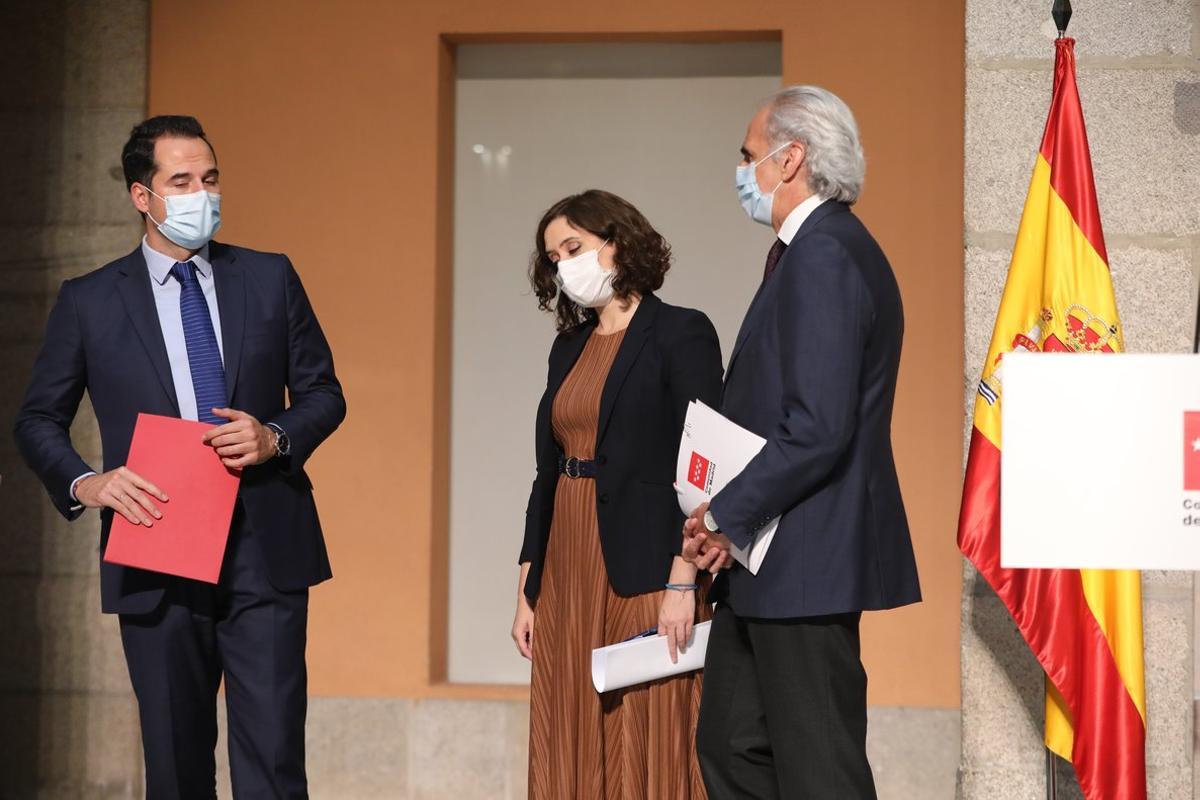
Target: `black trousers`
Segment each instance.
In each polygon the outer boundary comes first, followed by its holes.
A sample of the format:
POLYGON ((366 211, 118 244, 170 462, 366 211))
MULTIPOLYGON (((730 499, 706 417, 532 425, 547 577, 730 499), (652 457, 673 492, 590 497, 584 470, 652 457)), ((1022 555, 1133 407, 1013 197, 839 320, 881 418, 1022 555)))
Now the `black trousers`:
POLYGON ((281 593, 269 584, 262 554, 239 509, 235 516, 218 586, 181 579, 172 584, 159 608, 147 615, 120 615, 121 636, 132 683, 138 701, 146 774, 147 800, 210 800, 216 796, 215 761, 218 686, 225 680, 230 768, 234 798, 307 798, 304 750, 306 703, 305 651, 308 591, 281 593))
POLYGON ((740 618, 726 605, 717 606, 709 636, 697 740, 698 755, 705 785, 712 800, 743 798, 758 800, 857 800, 877 797, 866 753, 866 675, 860 659, 859 613, 780 620, 740 618))

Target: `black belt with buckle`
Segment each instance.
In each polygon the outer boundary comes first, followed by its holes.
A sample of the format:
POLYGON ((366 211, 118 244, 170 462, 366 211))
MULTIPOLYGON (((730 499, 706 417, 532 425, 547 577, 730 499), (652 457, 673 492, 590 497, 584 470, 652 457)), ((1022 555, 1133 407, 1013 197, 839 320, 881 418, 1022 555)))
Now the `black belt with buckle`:
POLYGON ((587 478, 594 479, 597 475, 597 463, 593 460, 583 460, 573 457, 559 457, 559 472, 568 477, 574 479, 587 478))

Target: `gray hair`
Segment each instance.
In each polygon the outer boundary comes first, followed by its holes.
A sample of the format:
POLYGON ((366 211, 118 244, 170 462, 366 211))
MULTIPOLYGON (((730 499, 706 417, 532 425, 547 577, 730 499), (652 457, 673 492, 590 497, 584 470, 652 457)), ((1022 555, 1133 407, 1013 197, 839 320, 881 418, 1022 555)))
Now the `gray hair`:
MULTIPOLYGON (((769 109, 766 125, 766 132, 772 150, 794 140, 805 145, 809 189, 823 197, 851 204, 857 201, 865 176, 865 160, 855 119, 849 107, 837 96, 825 89, 815 86, 800 85, 786 88, 771 96, 763 105, 769 109)), ((777 160, 782 158, 782 153, 775 156, 777 160)))

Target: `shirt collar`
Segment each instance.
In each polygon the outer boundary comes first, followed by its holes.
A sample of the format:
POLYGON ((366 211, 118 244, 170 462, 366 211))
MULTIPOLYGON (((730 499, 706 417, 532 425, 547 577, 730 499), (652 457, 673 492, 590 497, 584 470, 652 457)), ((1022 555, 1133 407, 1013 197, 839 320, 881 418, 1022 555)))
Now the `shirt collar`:
MULTIPOLYGON (((175 263, 174 259, 155 250, 149 245, 147 237, 143 236, 142 251, 152 279, 160 285, 165 285, 175 263)), ((195 263, 200 274, 207 279, 212 277, 212 265, 209 259, 209 247, 206 243, 189 261, 195 263)))
POLYGON ((796 234, 807 219, 826 199, 818 194, 813 194, 790 212, 781 225, 777 235, 780 240, 786 245, 790 245, 796 234))

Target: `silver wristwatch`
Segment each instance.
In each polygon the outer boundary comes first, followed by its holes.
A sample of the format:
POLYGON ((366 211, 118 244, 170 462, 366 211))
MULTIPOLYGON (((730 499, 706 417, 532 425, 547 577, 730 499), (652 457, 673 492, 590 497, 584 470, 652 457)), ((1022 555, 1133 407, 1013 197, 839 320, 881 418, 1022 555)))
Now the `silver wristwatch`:
POLYGON ((708 533, 714 533, 719 532, 720 528, 711 511, 711 510, 705 512, 703 519, 703 525, 708 533))
POLYGON ((275 434, 275 440, 274 445, 277 457, 284 457, 290 454, 291 445, 290 439, 285 431, 278 425, 274 423, 266 423, 266 427, 272 430, 275 434))

